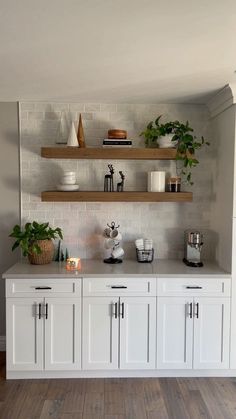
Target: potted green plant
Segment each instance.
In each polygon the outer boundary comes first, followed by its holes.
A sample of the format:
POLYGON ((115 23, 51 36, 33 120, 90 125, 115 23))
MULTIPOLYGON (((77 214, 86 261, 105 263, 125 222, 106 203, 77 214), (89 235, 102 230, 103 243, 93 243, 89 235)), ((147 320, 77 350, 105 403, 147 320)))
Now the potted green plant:
POLYGON ((188 121, 184 123, 177 121, 171 121, 164 124, 160 124, 160 119, 162 115, 159 115, 155 121, 151 121, 140 135, 145 137, 145 141, 146 147, 159 147, 158 141, 162 140, 161 146, 163 146, 165 138, 168 136, 167 143, 167 149, 171 146, 176 148, 176 161, 182 162, 181 167, 176 168, 179 174, 183 176, 188 184, 193 185, 191 169, 199 164, 199 160, 196 159, 195 155, 195 151, 199 149, 204 145, 209 145, 210 143, 205 140, 203 136, 199 140, 193 133, 194 129, 190 126, 188 121))
POLYGON ((23 256, 28 256, 29 262, 32 264, 45 264, 49 263, 53 260, 54 252, 54 245, 52 239, 60 238, 63 239, 62 230, 58 227, 54 229, 50 228, 49 223, 44 223, 40 224, 35 221, 31 223, 26 223, 23 229, 19 225, 15 225, 12 231, 9 236, 16 239, 12 247, 12 252, 18 247, 22 248, 23 256))

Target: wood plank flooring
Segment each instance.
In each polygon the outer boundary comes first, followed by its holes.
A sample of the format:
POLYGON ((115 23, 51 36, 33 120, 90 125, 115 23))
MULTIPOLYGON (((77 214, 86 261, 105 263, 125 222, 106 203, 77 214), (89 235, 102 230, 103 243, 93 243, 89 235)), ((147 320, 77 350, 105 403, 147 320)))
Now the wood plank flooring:
POLYGON ((236 378, 171 378, 109 379, 73 379, 39 380, 5 380, 5 354, 0 352, 0 419, 236 419, 236 378))

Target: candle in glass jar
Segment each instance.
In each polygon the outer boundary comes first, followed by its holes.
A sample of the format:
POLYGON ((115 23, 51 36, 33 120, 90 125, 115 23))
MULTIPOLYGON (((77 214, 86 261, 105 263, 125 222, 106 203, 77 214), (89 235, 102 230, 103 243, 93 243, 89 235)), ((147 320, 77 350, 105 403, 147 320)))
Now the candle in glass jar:
POLYGON ((81 269, 81 265, 80 258, 71 258, 73 257, 66 259, 66 269, 71 271, 72 270, 77 270, 81 269))

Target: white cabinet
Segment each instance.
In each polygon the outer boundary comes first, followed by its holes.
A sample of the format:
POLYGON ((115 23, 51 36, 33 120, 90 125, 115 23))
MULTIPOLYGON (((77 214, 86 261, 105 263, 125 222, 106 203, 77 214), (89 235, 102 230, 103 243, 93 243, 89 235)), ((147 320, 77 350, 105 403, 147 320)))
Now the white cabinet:
POLYGON ((230 321, 230 302, 228 298, 203 298, 197 298, 195 303, 194 324, 194 339, 193 362, 193 367, 196 369, 210 369, 229 368, 229 343, 230 321))
POLYGON ((118 303, 119 299, 110 297, 84 297, 83 302, 83 369, 118 369, 118 303))
POLYGON ((156 315, 156 299, 152 297, 122 297, 121 301, 120 320, 120 369, 144 369, 155 368, 155 359, 156 345, 155 341, 156 315))
POLYGON ((179 297, 159 297, 157 304, 157 368, 164 369, 224 369, 229 368, 229 343, 230 321, 230 298, 204 297, 185 298, 179 297))
POLYGON ((192 314, 190 318, 190 310, 193 310, 193 303, 186 297, 161 297, 157 299, 157 368, 166 369, 188 369, 192 368, 192 353, 193 329, 192 314))
POLYGON ((83 297, 83 350, 82 354, 83 362, 83 369, 146 369, 155 368, 155 336, 156 314, 156 297, 83 297))
POLYGON ((23 298, 12 298, 7 300, 6 307, 6 312, 7 326, 6 330, 7 334, 6 336, 7 342, 7 370, 42 370, 43 366, 43 323, 41 319, 39 319, 39 304, 41 303, 41 299, 23 298))
POLYGON ((16 286, 12 287, 11 280, 7 286, 7 291, 10 295, 7 300, 7 371, 64 370, 81 369, 81 297, 75 298, 74 294, 80 295, 80 283, 76 283, 77 291, 70 280, 63 285, 63 281, 55 282, 56 295, 60 294, 62 296, 54 298, 51 286, 43 280, 32 281, 30 280, 15 281, 16 286), (63 298, 62 289, 68 290, 63 298), (66 296, 71 292, 72 297, 66 296), (15 298, 10 296, 15 294, 15 298))
POLYGON ((45 370, 62 370, 81 369, 81 352, 80 348, 81 344, 81 305, 80 298, 46 298, 45 303, 45 370))

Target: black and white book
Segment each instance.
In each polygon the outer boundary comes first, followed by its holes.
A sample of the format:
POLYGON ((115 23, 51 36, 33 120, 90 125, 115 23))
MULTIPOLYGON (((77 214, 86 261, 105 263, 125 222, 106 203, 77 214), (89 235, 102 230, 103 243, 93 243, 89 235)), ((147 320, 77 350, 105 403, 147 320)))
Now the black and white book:
POLYGON ((120 140, 114 139, 104 139, 103 141, 103 145, 113 145, 111 146, 116 145, 118 146, 123 145, 132 145, 132 140, 123 139, 125 140, 119 139, 120 140))

